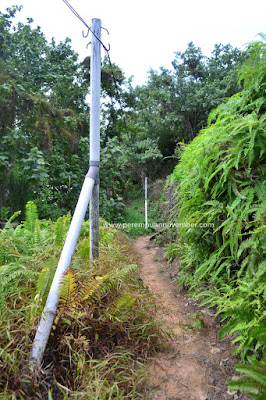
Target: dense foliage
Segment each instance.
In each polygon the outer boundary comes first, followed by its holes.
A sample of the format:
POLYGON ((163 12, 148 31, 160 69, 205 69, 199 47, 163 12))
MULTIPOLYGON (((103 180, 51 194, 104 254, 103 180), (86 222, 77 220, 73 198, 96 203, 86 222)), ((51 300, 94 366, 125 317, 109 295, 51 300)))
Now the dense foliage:
MULTIPOLYGON (((0 63, 0 216, 4 218, 18 210, 24 210, 27 200, 36 200, 41 216, 55 218, 73 209, 89 164, 89 108, 87 103, 89 66, 89 62, 79 63, 77 54, 72 50, 70 38, 58 44, 53 40, 49 44, 40 28, 33 28, 31 18, 26 25, 19 23, 13 27, 12 20, 19 8, 15 7, 0 15, 0 38, 1 42, 0 63)), ((101 206, 102 214, 108 214, 111 207, 113 214, 121 209, 121 176, 114 186, 110 179, 114 170, 110 166, 110 158, 114 159, 117 151, 117 143, 109 142, 108 135, 102 144, 102 179, 101 206)), ((106 112, 108 118, 108 97, 112 88, 110 81, 110 70, 103 62, 102 91, 106 99, 106 112)), ((102 130, 103 135, 111 129, 104 119, 102 130)), ((117 79, 120 72, 120 82, 124 80, 120 70, 115 65, 112 72, 116 72, 117 79)), ((118 165, 115 173, 119 175, 118 165)))
MULTIPOLYGON (((80 63, 77 54, 72 50, 70 38, 58 44, 53 39, 49 44, 39 26, 34 29, 30 18, 26 24, 19 23, 14 26, 13 19, 20 7, 13 7, 0 14, 0 217, 5 218, 18 210, 24 210, 27 201, 34 200, 37 204, 41 218, 56 218, 74 208, 89 162, 89 112, 88 99, 90 72, 90 56, 80 63)), ((150 71, 147 84, 133 89, 130 78, 128 82, 117 65, 110 65, 105 57, 102 62, 101 183, 100 204, 101 214, 111 222, 118 221, 123 210, 126 190, 134 184, 142 182, 145 175, 152 179, 163 177, 172 166, 170 157, 175 154, 177 142, 181 140, 188 141, 195 137, 202 126, 206 123, 208 112, 225 98, 239 90, 236 78, 237 71, 246 54, 228 45, 216 45, 211 57, 205 57, 193 43, 189 43, 187 50, 183 53, 177 52, 171 71, 162 68, 160 72, 150 71)))
MULTIPOLYGON (((90 56, 80 63, 69 38, 58 44, 53 39, 49 44, 39 27, 33 29, 32 20, 14 26, 12 21, 20 7, 13 7, 0 14, 0 216, 5 222, 15 212, 0 234, 0 365, 3 372, 0 379, 0 388, 6 396, 41 396, 54 385, 56 391, 76 393, 79 398, 112 398, 134 397, 141 378, 135 365, 156 346, 159 333, 150 316, 154 309, 152 301, 135 276, 133 261, 127 259, 129 249, 126 239, 113 230, 101 228, 101 256, 95 265, 88 264, 88 226, 85 222, 72 269, 68 272, 61 294, 61 303, 53 335, 49 345, 54 354, 44 361, 62 365, 54 379, 45 374, 35 383, 36 394, 29 392, 29 378, 23 369, 40 309, 46 297, 70 218, 63 215, 73 210, 89 163, 89 106, 87 102, 90 76, 90 56), (35 200, 41 218, 52 218, 55 222, 39 220, 34 203, 28 202, 26 214, 19 215, 29 200, 35 200), (17 226, 15 217, 26 221, 17 226), (119 376, 117 385, 113 376, 119 376)), ((266 48, 263 42, 252 43, 245 53, 229 45, 216 44, 210 57, 205 57, 192 41, 183 53, 177 51, 170 70, 150 71, 146 85, 134 87, 117 65, 110 65, 105 57, 102 63, 101 177, 100 212, 110 223, 121 220, 127 191, 133 192, 147 175, 150 179, 163 177, 176 161, 180 160, 169 181, 176 186, 176 204, 171 215, 179 226, 177 239, 168 248, 169 259, 180 255, 179 283, 195 291, 203 305, 215 306, 223 322, 220 335, 233 335, 236 351, 251 364, 238 366, 248 376, 230 383, 231 387, 247 389, 255 398, 262 399, 265 394, 265 299, 266 264, 263 258, 265 251, 265 122, 266 48)), ((125 222, 142 222, 141 204, 135 199, 132 210, 123 214, 125 222)), ((129 228, 128 233, 133 235, 141 232, 129 228)), ((159 214, 155 206, 151 213, 159 214)))
MULTIPOLYGON (((226 101, 211 112, 207 127, 185 149, 180 156, 180 162, 176 167, 170 179, 170 183, 175 183, 177 204, 173 211, 172 216, 180 226, 178 240, 169 245, 168 253, 170 257, 180 256, 180 265, 179 282, 198 293, 197 298, 201 299, 203 305, 215 306, 224 323, 220 331, 220 336, 234 334, 233 343, 237 344, 235 352, 241 353, 242 359, 248 358, 254 366, 248 368, 250 380, 246 377, 239 382, 240 387, 247 388, 254 397, 262 399, 265 394, 265 361, 263 357, 266 336, 265 323, 266 312, 265 303, 266 263, 264 257, 266 248, 265 237, 266 198, 265 185, 266 167, 265 163, 266 119, 266 100, 265 96, 266 80, 266 46, 264 42, 255 42, 248 47, 249 58, 244 64, 239 75, 239 80, 243 85, 243 90, 226 101)), ((230 387, 236 387, 238 383, 234 382, 230 387)))
POLYGON ((147 84, 134 90, 134 107, 138 112, 137 121, 149 138, 157 142, 160 152, 165 156, 170 156, 174 154, 176 146, 179 141, 188 142, 194 138, 202 127, 206 125, 208 114, 213 108, 218 106, 224 99, 239 91, 240 87, 237 83, 237 72, 246 54, 230 45, 216 45, 210 57, 205 57, 200 48, 196 47, 191 41, 184 53, 177 52, 172 63, 174 70, 167 70, 163 67, 159 73, 151 69, 147 84))
POLYGON ((100 226, 100 256, 97 261, 88 263, 89 245, 89 224, 85 221, 71 267, 65 276, 60 293, 60 304, 43 362, 43 369, 33 382, 27 368, 30 349, 38 321, 45 302, 69 224, 71 215, 61 217, 55 222, 39 220, 36 206, 30 201, 26 208, 26 221, 15 227, 11 219, 0 234, 0 397, 12 399, 45 399, 50 392, 50 398, 109 399, 138 399, 144 374, 143 362, 157 347, 162 337, 162 331, 158 322, 154 322, 155 306, 152 296, 142 284, 136 271, 135 257, 130 248, 127 238, 113 229, 100 226))

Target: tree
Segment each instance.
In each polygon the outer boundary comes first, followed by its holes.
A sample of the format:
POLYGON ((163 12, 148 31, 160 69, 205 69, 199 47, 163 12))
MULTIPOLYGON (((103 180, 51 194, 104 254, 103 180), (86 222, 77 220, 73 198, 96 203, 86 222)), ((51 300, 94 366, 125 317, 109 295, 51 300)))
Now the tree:
MULTIPOLYGON (((67 172, 71 167, 72 153, 74 149, 78 150, 78 143, 80 138, 88 133, 88 122, 86 98, 88 90, 77 55, 71 48, 69 38, 57 45, 53 39, 49 45, 39 27, 35 29, 31 28, 32 20, 29 18, 26 25, 19 23, 11 31, 12 19, 20 8, 14 7, 0 14, 0 32, 1 44, 0 71, 0 141, 1 145, 0 158, 1 175, 0 180, 0 208, 4 205, 10 207, 11 212, 24 208, 26 202, 33 199, 47 197, 58 206, 53 195, 56 191, 54 184, 64 198, 65 181, 60 182, 54 178, 59 161, 66 172, 67 180, 72 174, 67 172), (56 158, 56 148, 60 148, 61 157, 56 158)), ((66 201, 65 208, 69 208, 70 204, 66 201)))
MULTIPOLYGON (((78 63, 78 55, 72 50, 70 38, 56 45, 54 38, 49 44, 40 28, 32 29, 32 19, 28 19, 26 24, 19 23, 15 26, 12 25, 12 20, 19 8, 15 6, 0 14, 0 39, 1 43, 0 64, 0 167, 0 208, 4 207, 5 213, 8 206, 11 212, 24 209, 27 200, 33 200, 37 203, 41 217, 50 217, 55 218, 73 209, 76 203, 83 180, 89 166, 89 107, 87 103, 87 97, 89 90, 89 65, 87 59, 82 63, 78 63)), ((107 61, 103 59, 102 80, 103 116, 101 129, 103 138, 102 149, 104 159, 101 177, 101 210, 107 217, 121 211, 123 204, 121 197, 122 178, 113 173, 115 168, 110 168, 110 159, 117 151, 116 136, 120 136, 120 122, 121 112, 116 112, 117 104, 122 98, 122 86, 125 77, 117 65, 110 66, 107 61), (111 173, 117 177, 116 184, 111 188, 111 173), (107 165, 106 171, 103 167, 107 159, 107 165), (116 83, 112 80, 115 75, 116 83)))
POLYGON ((135 88, 135 109, 141 124, 147 131, 148 136, 157 140, 159 149, 164 156, 170 156, 174 154, 176 144, 180 141, 190 142, 207 122, 208 113, 227 97, 238 91, 240 87, 237 83, 237 72, 246 54, 230 45, 216 45, 210 58, 203 55, 201 49, 190 42, 184 53, 176 52, 172 63, 173 67, 172 71, 161 68, 159 73, 151 69, 147 85, 135 88))

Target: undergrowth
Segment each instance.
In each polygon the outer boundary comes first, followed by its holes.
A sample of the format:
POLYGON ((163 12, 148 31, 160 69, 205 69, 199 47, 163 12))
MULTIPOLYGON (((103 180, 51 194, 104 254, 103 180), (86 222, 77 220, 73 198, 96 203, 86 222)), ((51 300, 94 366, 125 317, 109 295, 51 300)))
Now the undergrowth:
POLYGON ((241 355, 243 362, 248 359, 249 365, 236 367, 247 374, 237 382, 230 383, 231 387, 243 389, 258 399, 265 398, 266 376, 264 353, 266 338, 265 319, 266 315, 265 302, 266 289, 265 234, 266 201, 265 184, 266 179, 265 156, 266 129, 265 122, 266 101, 265 97, 266 81, 266 45, 262 40, 249 45, 249 58, 240 72, 239 79, 244 82, 244 90, 229 99, 210 114, 207 128, 187 146, 180 156, 180 161, 169 180, 170 184, 176 184, 176 205, 173 209, 171 218, 179 224, 178 239, 169 245, 168 253, 169 259, 180 257, 179 284, 184 286, 195 292, 202 305, 215 306, 223 322, 219 336, 231 335, 235 348, 235 353, 241 355))
POLYGON ((5 399, 61 399, 129 399, 142 398, 143 389, 146 373, 144 362, 163 342, 167 335, 153 317, 156 311, 154 300, 138 276, 135 259, 126 236, 113 229, 104 227, 104 220, 100 225, 100 258, 93 262, 89 262, 89 222, 84 223, 74 258, 61 286, 59 307, 50 338, 46 349, 42 368, 39 374, 33 377, 29 374, 28 361, 31 345, 42 309, 45 302, 70 221, 70 215, 59 218, 56 222, 39 220, 36 206, 30 201, 26 209, 26 221, 15 227, 10 219, 4 229, 0 231, 0 332, 0 398, 5 399))

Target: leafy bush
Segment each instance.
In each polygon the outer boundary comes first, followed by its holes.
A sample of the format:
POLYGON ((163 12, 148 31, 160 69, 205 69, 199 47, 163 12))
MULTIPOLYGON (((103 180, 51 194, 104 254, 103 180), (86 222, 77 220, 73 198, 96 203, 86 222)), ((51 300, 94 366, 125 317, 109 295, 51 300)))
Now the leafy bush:
POLYGON ((179 282, 193 290, 200 292, 197 297, 210 306, 217 306, 217 314, 221 313, 224 324, 221 329, 220 336, 234 334, 234 343, 238 344, 234 352, 241 353, 243 361, 248 353, 254 359, 261 358, 265 345, 265 335, 261 334, 265 325, 265 295, 266 263, 263 257, 265 253, 265 219, 266 213, 265 178, 266 173, 265 162, 265 142, 266 136, 265 121, 266 101, 265 97, 266 75, 266 46, 264 41, 251 43, 248 50, 249 58, 240 71, 239 79, 244 83, 243 91, 229 98, 226 102, 210 113, 208 127, 186 147, 169 181, 176 184, 177 207, 173 209, 172 216, 179 225, 179 239, 169 247, 169 256, 181 256, 179 282))

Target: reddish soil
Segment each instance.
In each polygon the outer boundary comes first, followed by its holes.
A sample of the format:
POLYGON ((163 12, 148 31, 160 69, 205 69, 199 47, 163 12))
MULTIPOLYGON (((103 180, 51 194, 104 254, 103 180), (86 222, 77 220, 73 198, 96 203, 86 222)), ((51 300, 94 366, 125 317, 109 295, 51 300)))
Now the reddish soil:
POLYGON ((235 374, 233 366, 239 361, 232 356, 233 349, 228 339, 218 339, 219 321, 211 310, 198 308, 186 294, 178 293, 175 285, 170 279, 173 274, 164 257, 164 250, 158 247, 147 236, 138 238, 134 245, 139 255, 142 280, 156 296, 159 307, 158 318, 172 330, 174 334, 166 350, 159 353, 152 361, 150 369, 150 379, 146 389, 146 399, 153 400, 245 400, 249 398, 237 392, 228 391, 227 383, 235 374))

